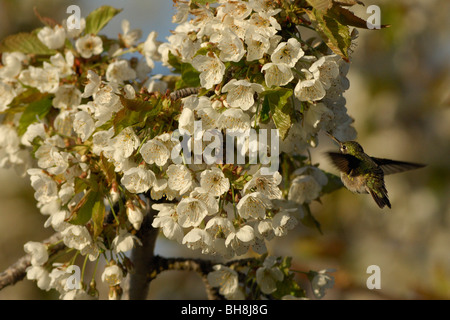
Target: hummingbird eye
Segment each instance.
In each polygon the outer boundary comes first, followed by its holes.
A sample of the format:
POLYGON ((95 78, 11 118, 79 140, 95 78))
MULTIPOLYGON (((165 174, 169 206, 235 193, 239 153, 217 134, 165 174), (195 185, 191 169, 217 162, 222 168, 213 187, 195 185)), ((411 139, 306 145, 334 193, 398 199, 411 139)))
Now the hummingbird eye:
POLYGON ((343 145, 342 148, 343 151, 346 151, 347 149, 346 145, 343 145))

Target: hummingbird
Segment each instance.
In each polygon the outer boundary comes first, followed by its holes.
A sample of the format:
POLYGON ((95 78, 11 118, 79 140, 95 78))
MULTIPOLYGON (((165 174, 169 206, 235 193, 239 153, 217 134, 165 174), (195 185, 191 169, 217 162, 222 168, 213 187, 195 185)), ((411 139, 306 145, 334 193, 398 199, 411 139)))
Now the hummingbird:
POLYGON ((341 180, 346 188, 354 193, 370 193, 377 204, 380 208, 388 207, 391 208, 391 204, 389 200, 387 190, 385 186, 384 177, 386 175, 392 174, 424 167, 425 165, 421 164, 380 158, 372 157, 366 154, 360 144, 355 141, 351 141, 341 142, 329 133, 327 133, 333 140, 339 144, 340 148, 340 152, 327 152, 328 156, 340 172, 341 176, 341 180))

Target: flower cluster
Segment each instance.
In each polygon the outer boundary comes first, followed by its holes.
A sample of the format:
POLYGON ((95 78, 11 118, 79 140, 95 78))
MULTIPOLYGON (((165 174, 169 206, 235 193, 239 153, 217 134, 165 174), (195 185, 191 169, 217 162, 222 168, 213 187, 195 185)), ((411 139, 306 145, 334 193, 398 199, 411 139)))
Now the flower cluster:
MULTIPOLYGON (((341 140, 353 139, 355 134, 342 94, 348 87, 346 62, 338 55, 319 50, 303 39, 300 25, 288 25, 286 8, 275 1, 257 0, 219 0, 214 6, 176 0, 177 13, 172 20, 179 24, 165 43, 158 42, 156 32, 150 33, 144 42, 140 43, 141 30, 131 30, 128 20, 122 23, 123 34, 116 40, 100 36, 82 18, 79 30, 67 29, 66 24, 43 27, 36 36, 49 50, 41 61, 21 52, 3 52, 0 73, 0 112, 5 114, 0 125, 0 167, 13 166, 30 177, 40 211, 48 217, 45 225, 61 233, 65 245, 94 262, 107 252, 119 258, 105 270, 103 280, 115 289, 126 274, 124 253, 141 243, 135 235, 148 212, 155 212, 152 227, 160 228, 166 237, 205 254, 213 254, 228 258, 244 255, 251 249, 260 254, 267 253, 266 241, 285 235, 300 222, 309 203, 321 196, 329 178, 308 159, 299 155, 317 144, 319 130, 328 131, 341 140), (276 129, 280 133, 263 141, 243 140, 241 150, 230 150, 248 160, 251 150, 273 155, 281 151, 284 161, 283 168, 267 174, 268 163, 237 163, 216 157, 220 161, 189 161, 183 152, 185 145, 201 159, 224 146, 205 144, 206 136, 213 138, 212 131, 223 135, 251 130, 262 133, 264 129, 276 129), (150 75, 156 60, 181 74, 175 84, 160 75, 150 75), (174 101, 164 91, 190 86, 199 87, 198 93, 174 101), (127 52, 139 52, 142 58, 124 59, 127 52), (279 137, 279 150, 275 150, 268 141, 279 137), (191 136, 182 148, 179 137, 191 136), (200 132, 195 131, 198 121, 202 124, 200 132)), ((274 267, 275 261, 267 259, 255 275, 262 292, 269 294, 276 290, 276 282, 283 281, 284 275, 274 267)), ((235 271, 222 266, 216 268, 209 278, 214 283, 225 277, 228 281, 220 290, 225 297, 243 297, 236 289, 235 271)), ((43 267, 48 257, 43 254, 37 257, 28 275, 43 289, 56 288, 49 283, 52 273, 43 267)), ((41 248, 28 245, 25 250, 42 252, 41 248)), ((103 15, 89 17, 101 19, 103 15)))

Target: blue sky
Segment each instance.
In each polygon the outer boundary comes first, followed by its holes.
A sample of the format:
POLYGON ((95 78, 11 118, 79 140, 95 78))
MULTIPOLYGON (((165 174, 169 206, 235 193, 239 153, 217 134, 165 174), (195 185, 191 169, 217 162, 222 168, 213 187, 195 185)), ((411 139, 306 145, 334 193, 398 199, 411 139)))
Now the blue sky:
MULTIPOLYGON (((82 0, 76 4, 80 6, 81 12, 81 16, 85 17, 93 10, 103 5, 107 5, 124 10, 112 20, 104 29, 101 33, 113 38, 117 38, 118 33, 121 33, 121 23, 123 19, 127 19, 130 23, 130 29, 140 28, 143 32, 142 41, 145 40, 150 32, 154 31, 158 32, 158 41, 165 41, 165 38, 170 35, 170 30, 175 30, 175 25, 171 23, 172 15, 175 13, 172 0, 149 0, 145 1, 139 0, 98 0, 94 1, 82 0)), ((169 71, 158 63, 151 74, 166 73, 169 71)))

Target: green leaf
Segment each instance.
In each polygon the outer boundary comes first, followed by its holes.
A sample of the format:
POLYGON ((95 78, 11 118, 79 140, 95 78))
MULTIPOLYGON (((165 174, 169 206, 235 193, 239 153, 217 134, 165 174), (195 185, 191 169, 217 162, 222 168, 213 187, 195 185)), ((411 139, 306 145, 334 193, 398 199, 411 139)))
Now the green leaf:
POLYGON ((262 96, 264 96, 263 109, 269 107, 272 119, 277 129, 279 130, 280 138, 284 140, 292 124, 291 117, 293 111, 292 106, 289 102, 289 98, 293 93, 292 89, 284 88, 275 88, 277 89, 267 90, 262 93, 262 96))
POLYGON ((307 0, 307 1, 314 9, 322 12, 326 12, 329 8, 330 9, 333 3, 332 0, 307 0))
POLYGON ((289 295, 297 297, 305 297, 306 293, 305 292, 294 279, 294 274, 290 270, 292 257, 285 257, 281 263, 280 262, 279 269, 283 272, 284 276, 283 281, 276 283, 278 289, 272 294, 275 299, 280 299, 284 296, 289 295))
POLYGON ((85 34, 92 34, 96 35, 105 27, 112 18, 122 11, 122 9, 117 9, 110 6, 104 5, 93 11, 87 16, 86 21, 85 34))
POLYGON ((176 56, 170 51, 168 53, 168 63, 174 68, 173 72, 176 73, 181 73, 181 63, 180 59, 176 56))
POLYGON ((182 83, 179 82, 175 85, 178 87, 177 89, 185 87, 200 87, 200 77, 199 79, 200 74, 192 65, 187 63, 183 63, 181 66, 181 81, 182 83))
POLYGON ((49 97, 44 98, 44 99, 30 103, 25 109, 19 121, 18 133, 21 137, 25 133, 29 125, 38 121, 38 119, 41 119, 45 117, 51 109, 52 105, 52 99, 49 97))
POLYGON ((157 99, 150 101, 144 101, 137 99, 130 100, 132 99, 121 98, 124 108, 117 112, 113 119, 113 123, 115 131, 115 135, 118 135, 121 131, 127 127, 138 125, 144 126, 145 122, 150 118, 151 119, 155 118, 160 112, 162 107, 162 104, 159 99, 157 99))
POLYGON ((99 193, 92 190, 89 190, 80 201, 77 206, 73 209, 71 217, 68 222, 75 225, 84 225, 92 218, 94 206, 98 200, 99 193))
POLYGON ((341 56, 345 61, 349 62, 348 50, 351 44, 351 37, 348 26, 341 23, 340 20, 339 14, 332 10, 324 12, 314 9, 311 11, 306 10, 306 11, 315 29, 330 49, 335 53, 341 56))
POLYGON ((0 53, 7 52, 21 52, 25 54, 48 55, 54 55, 57 51, 50 49, 38 39, 37 35, 33 33, 18 33, 18 34, 7 36, 0 44, 0 53))
POLYGON ((93 230, 94 228, 93 236, 93 240, 94 240, 102 233, 103 229, 103 223, 105 215, 105 206, 103 201, 103 197, 97 197, 96 201, 93 206, 92 208, 92 212, 93 230))
POLYGON ((192 3, 205 5, 208 4, 216 3, 218 1, 216 0, 191 0, 192 3))
POLYGON ((134 111, 139 111, 150 110, 157 104, 153 101, 145 101, 141 99, 128 99, 121 95, 119 95, 120 100, 123 106, 127 109, 134 111))
POLYGON ((269 101, 268 99, 264 99, 262 106, 261 112, 260 115, 260 122, 263 123, 267 123, 270 119, 270 115, 269 117, 270 111, 270 106, 269 101))

